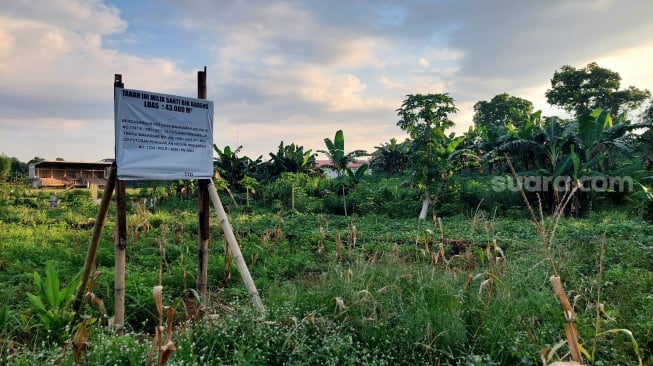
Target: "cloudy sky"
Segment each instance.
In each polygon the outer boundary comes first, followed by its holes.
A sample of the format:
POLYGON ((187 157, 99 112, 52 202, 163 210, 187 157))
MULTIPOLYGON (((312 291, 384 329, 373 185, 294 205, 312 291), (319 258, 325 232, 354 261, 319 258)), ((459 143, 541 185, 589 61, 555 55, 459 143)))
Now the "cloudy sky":
POLYGON ((554 0, 548 1, 484 0, 300 0, 294 1, 246 0, 3 0, 0 9, 0 152, 26 162, 35 156, 56 159, 91 161, 114 156, 113 105, 113 75, 122 73, 126 88, 193 97, 197 95, 197 71, 208 66, 208 98, 215 103, 214 141, 219 147, 243 145, 242 154, 253 158, 276 151, 280 141, 302 145, 311 150, 325 149, 323 139, 344 130, 346 150, 363 149, 371 150, 394 137, 402 140, 405 136, 397 126, 396 111, 408 93, 450 93, 460 110, 454 118, 461 134, 471 123, 474 103, 504 92, 530 100, 547 115, 562 113, 546 104, 544 95, 554 71, 565 65, 581 67, 592 61, 620 73, 623 86, 653 89, 653 2, 648 0, 554 0))

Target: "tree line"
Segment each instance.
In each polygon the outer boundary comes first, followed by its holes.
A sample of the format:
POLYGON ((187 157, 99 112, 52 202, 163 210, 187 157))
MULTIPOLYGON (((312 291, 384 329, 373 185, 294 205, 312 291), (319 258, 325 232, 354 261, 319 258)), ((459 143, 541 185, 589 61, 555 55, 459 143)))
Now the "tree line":
MULTIPOLYGON (((369 156, 369 163, 362 167, 363 173, 368 167, 376 174, 403 175, 416 188, 422 192, 422 207, 419 217, 424 219, 434 203, 447 192, 451 179, 457 172, 472 171, 478 174, 511 174, 511 165, 517 175, 543 177, 546 184, 528 192, 528 197, 546 210, 554 212, 563 202, 565 192, 551 185, 556 177, 568 178, 572 188, 586 176, 604 177, 623 173, 620 169, 633 164, 650 168, 653 163, 653 104, 650 91, 632 86, 621 90, 621 76, 616 72, 591 63, 581 68, 565 66, 554 72, 550 87, 545 94, 548 103, 566 110, 571 117, 543 116, 541 111, 535 111, 531 101, 504 93, 497 95, 488 101, 480 101, 474 105, 473 125, 460 137, 448 132, 454 125, 450 117, 458 111, 453 98, 448 94, 409 94, 396 111, 399 118, 396 125, 408 134, 409 138, 401 142, 393 139, 376 147, 372 154, 359 150, 348 152, 344 149, 344 133, 337 130, 334 140, 324 139, 327 150, 319 150, 331 160, 331 166, 342 179, 354 184, 362 177, 347 169, 347 164, 362 156, 369 156)), ((260 183, 272 182, 284 173, 322 174, 315 166, 315 154, 301 146, 281 143, 276 153, 271 153, 268 161, 236 156, 241 149, 217 149, 216 168, 228 186, 238 190, 247 190, 242 179, 249 177, 260 183)), ((577 189, 568 202, 567 211, 577 215, 587 211, 596 197, 595 193, 577 189)))
MULTIPOLYGON (((376 174, 394 175, 406 178, 406 182, 421 192, 422 206, 419 217, 424 220, 429 211, 446 192, 455 173, 469 171, 483 175, 515 173, 522 176, 548 177, 546 184, 528 192, 530 197, 547 210, 555 210, 563 201, 564 193, 551 186, 552 178, 568 177, 573 185, 582 177, 621 174, 624 167, 634 164, 650 168, 653 163, 653 104, 650 91, 632 86, 621 89, 621 76, 616 72, 591 63, 584 67, 563 66, 553 74, 550 87, 545 94, 548 103, 567 111, 570 117, 543 116, 541 111, 535 111, 531 101, 504 93, 474 104, 473 126, 460 136, 448 131, 455 125, 450 117, 458 111, 453 98, 448 93, 430 94, 409 94, 397 110, 397 126, 410 137, 400 143, 395 139, 379 144, 371 154, 362 150, 346 151, 343 130, 336 131, 334 138, 324 138, 326 149, 314 151, 292 143, 288 144, 281 141, 276 152, 271 152, 268 159, 240 156, 242 147, 215 146, 215 167, 224 188, 237 192, 253 193, 257 185, 271 183, 285 174, 304 174, 315 177, 325 174, 316 165, 317 152, 325 154, 331 163, 327 165, 343 181, 341 194, 361 180, 368 169, 376 174), (349 169, 349 164, 364 156, 369 156, 368 162, 356 170, 349 169)), ((7 178, 27 175, 27 164, 2 154, 0 158, 0 177, 7 178)), ((569 202, 569 211, 577 215, 588 209, 596 194, 579 190, 569 202)), ((30 163, 42 158, 35 157, 30 163)))

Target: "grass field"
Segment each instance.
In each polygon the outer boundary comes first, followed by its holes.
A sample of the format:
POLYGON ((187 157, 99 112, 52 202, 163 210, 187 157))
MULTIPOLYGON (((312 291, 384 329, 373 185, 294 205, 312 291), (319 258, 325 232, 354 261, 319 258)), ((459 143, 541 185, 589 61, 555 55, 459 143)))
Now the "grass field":
MULTIPOLYGON (((372 215, 348 216, 308 213, 290 210, 227 205, 232 226, 268 313, 264 319, 253 309, 232 258, 226 253, 218 220, 212 215, 209 266, 209 296, 200 304, 194 291, 197 266, 197 198, 184 200, 172 195, 159 202, 151 213, 137 190, 129 191, 126 293, 126 334, 118 338, 110 326, 113 311, 114 251, 112 236, 114 225, 113 204, 103 232, 91 292, 104 303, 105 314, 96 302, 84 305, 82 313, 89 317, 87 346, 83 356, 88 365, 141 365, 147 363, 156 329, 161 320, 151 289, 162 281, 163 303, 175 311, 171 323, 163 326, 175 348, 168 365, 238 364, 337 365, 429 364, 436 365, 534 365, 568 358, 563 309, 548 280, 558 274, 577 316, 575 322, 586 363, 598 365, 653 365, 653 225, 627 212, 597 211, 584 218, 543 219, 541 237, 526 214, 509 216, 476 210, 443 217, 440 222, 372 215)), ((0 200, 0 365, 74 364, 70 304, 62 294, 82 268, 97 207, 84 191, 61 192, 59 208, 48 209, 49 191, 12 191, 5 185, 0 200), (41 310, 28 293, 41 298, 41 310), (41 293, 34 274, 41 278, 41 293), (57 302, 49 294, 61 295, 57 302)), ((164 357, 157 349, 153 358, 164 357)))

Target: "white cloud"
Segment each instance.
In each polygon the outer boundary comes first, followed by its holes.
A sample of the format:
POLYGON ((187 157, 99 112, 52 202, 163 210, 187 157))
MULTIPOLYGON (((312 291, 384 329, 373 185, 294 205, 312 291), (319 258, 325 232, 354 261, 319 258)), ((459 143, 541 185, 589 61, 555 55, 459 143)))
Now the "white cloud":
POLYGON ((383 103, 377 99, 364 99, 363 94, 366 88, 359 78, 351 74, 344 73, 338 74, 333 74, 319 68, 306 68, 301 74, 304 83, 300 88, 299 92, 306 100, 319 103, 324 104, 331 110, 337 111, 355 109, 363 109, 378 106, 383 103))
POLYGON ((181 0, 164 4, 166 10, 145 14, 141 3, 110 0, 61 0, 43 1, 15 0, 0 7, 0 134, 0 145, 28 152, 30 148, 14 143, 14 136, 21 132, 21 139, 47 144, 53 126, 68 128, 51 150, 97 149, 112 152, 112 95, 110 85, 114 73, 122 73, 127 87, 184 95, 196 94, 195 70, 184 69, 183 65, 198 62, 209 66, 209 97, 216 101, 216 141, 241 142, 249 155, 264 155, 275 150, 281 140, 314 149, 324 148, 322 139, 343 128, 349 149, 370 148, 403 133, 396 124, 396 111, 407 93, 450 93, 461 111, 453 118, 461 129, 470 123, 474 104, 504 92, 531 100, 537 109, 554 112, 543 96, 552 73, 565 63, 581 67, 592 61, 622 74, 624 87, 653 88, 653 71, 648 64, 653 57, 653 26, 649 20, 653 3, 630 0, 593 2, 585 5, 560 0, 522 5, 512 2, 473 2, 469 0, 394 3, 390 5, 376 1, 239 1, 181 0), (184 43, 182 49, 164 46, 172 39, 184 43), (97 130, 105 131, 105 137, 97 136, 97 130), (139 19, 132 25, 126 19, 139 19))
POLYGON ((0 83, 6 86, 11 84, 11 91, 6 88, 0 89, 0 94, 9 93, 13 96, 22 98, 33 105, 39 102, 54 102, 74 104, 80 102, 106 102, 111 92, 113 73, 124 73, 127 86, 137 89, 151 89, 175 91, 185 89, 194 90, 194 74, 181 72, 172 61, 164 59, 148 59, 122 54, 116 51, 102 48, 101 36, 96 33, 82 33, 55 25, 28 20, 12 19, 0 15, 0 50, 8 57, 3 57, 0 66, 0 83))
POLYGON ((380 77, 380 82, 385 88, 390 89, 403 89, 406 87, 401 82, 394 80, 390 77, 384 75, 380 77))
POLYGON ((651 60, 653 60, 653 40, 638 46, 615 50, 615 51, 597 59, 598 65, 618 72, 622 78, 621 88, 633 86, 643 89, 647 87, 650 91, 653 86, 653 67, 651 67, 651 60))
POLYGON ((123 31, 126 26, 125 21, 120 18, 118 9, 112 6, 108 6, 98 0, 59 0, 37 1, 18 0, 3 4, 3 13, 9 14, 12 19, 29 19, 38 23, 49 24, 58 28, 66 28, 76 32, 87 33, 108 34, 123 31))

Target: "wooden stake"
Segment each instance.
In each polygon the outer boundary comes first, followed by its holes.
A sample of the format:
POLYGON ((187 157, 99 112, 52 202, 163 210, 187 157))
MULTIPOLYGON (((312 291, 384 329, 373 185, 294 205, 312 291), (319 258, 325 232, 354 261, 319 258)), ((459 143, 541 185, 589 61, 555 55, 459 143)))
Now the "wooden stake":
MULTIPOLYGON (((115 263, 114 286, 114 325, 118 335, 124 335, 125 303, 125 277, 126 255, 125 251, 127 234, 126 219, 126 201, 125 182, 116 178, 116 217, 114 237, 115 245, 115 263)), ((115 74, 114 79, 114 88, 124 88, 121 74, 115 74)))
POLYGON ((199 236, 198 247, 198 264, 196 285, 197 291, 200 296, 202 302, 206 304, 207 296, 208 270, 208 244, 210 239, 209 220, 210 211, 208 186, 210 181, 206 179, 201 179, 198 186, 199 190, 198 211, 198 217, 199 223, 198 232, 199 236))
POLYGON ((109 208, 116 181, 117 169, 115 162, 111 165, 109 177, 101 201, 93 229, 91 240, 88 248, 84 267, 80 285, 76 292, 73 307, 75 314, 74 324, 78 323, 80 319, 80 310, 83 298, 86 290, 93 265, 96 259, 101 233, 109 208))
POLYGON ((226 239, 242 279, 246 287, 251 300, 253 304, 263 317, 265 316, 265 310, 255 285, 247 267, 245 260, 242 255, 226 213, 223 207, 212 180, 207 187, 214 207, 217 213, 226 239))
MULTIPOLYGON (((197 290, 202 302, 206 303, 207 299, 208 267, 208 244, 210 240, 210 233, 209 220, 210 214, 209 195, 208 188, 210 179, 201 179, 198 183, 199 192, 198 205, 198 265, 196 285, 197 290)), ((207 95, 206 78, 206 66, 203 71, 198 71, 198 99, 206 99, 207 95)))
POLYGON ((127 242, 126 211, 126 202, 125 181, 118 179, 116 187, 116 215, 115 238, 115 268, 114 291, 114 323, 117 335, 124 335, 125 303, 125 288, 126 246, 127 242))

